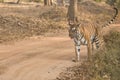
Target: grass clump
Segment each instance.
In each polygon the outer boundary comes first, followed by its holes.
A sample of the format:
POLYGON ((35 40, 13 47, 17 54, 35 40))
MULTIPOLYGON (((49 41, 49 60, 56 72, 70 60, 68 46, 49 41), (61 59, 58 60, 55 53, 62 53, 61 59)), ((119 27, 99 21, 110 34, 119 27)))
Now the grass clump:
POLYGON ((120 49, 119 51, 120 47, 120 32, 117 32, 113 31, 108 35, 104 36, 104 39, 106 43, 106 49, 101 51, 99 51, 95 54, 92 57, 92 61, 90 62, 83 62, 82 64, 69 68, 68 68, 66 72, 60 74, 60 76, 56 79, 59 80, 120 80, 120 75, 119 77, 120 73, 120 49))
POLYGON ((106 50, 104 51, 100 51, 96 54, 93 56, 93 60, 92 63, 89 64, 93 64, 89 66, 93 67, 89 70, 93 73, 92 74, 91 80, 119 80, 120 78, 119 74, 120 76, 120 49, 119 51, 120 47, 120 32, 116 32, 114 31, 112 32, 108 35, 105 36, 104 39, 106 43, 106 50))

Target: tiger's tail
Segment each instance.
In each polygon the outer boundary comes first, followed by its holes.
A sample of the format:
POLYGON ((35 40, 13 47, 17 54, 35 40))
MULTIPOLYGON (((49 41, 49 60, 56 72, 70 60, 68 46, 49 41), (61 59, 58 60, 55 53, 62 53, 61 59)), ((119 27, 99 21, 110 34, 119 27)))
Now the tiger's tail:
POLYGON ((105 28, 103 27, 108 27, 109 25, 113 23, 113 22, 116 18, 118 14, 118 9, 115 7, 112 8, 115 10, 115 14, 111 20, 106 23, 106 24, 101 27, 105 28))

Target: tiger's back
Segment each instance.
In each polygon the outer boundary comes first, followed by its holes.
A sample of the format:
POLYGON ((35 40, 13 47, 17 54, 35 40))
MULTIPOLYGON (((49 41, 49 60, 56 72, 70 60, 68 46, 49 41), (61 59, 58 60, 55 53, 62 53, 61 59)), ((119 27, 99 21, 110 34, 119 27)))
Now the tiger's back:
POLYGON ((90 39, 91 35, 95 35, 98 34, 98 30, 97 25, 94 24, 94 25, 91 23, 83 23, 85 24, 81 24, 78 30, 79 30, 80 33, 83 34, 86 39, 90 39))

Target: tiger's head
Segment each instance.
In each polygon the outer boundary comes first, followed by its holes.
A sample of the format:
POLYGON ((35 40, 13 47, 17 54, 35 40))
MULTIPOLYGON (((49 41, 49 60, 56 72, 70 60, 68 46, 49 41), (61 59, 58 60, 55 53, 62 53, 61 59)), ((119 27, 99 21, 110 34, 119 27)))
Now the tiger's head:
POLYGON ((80 24, 73 23, 69 23, 69 31, 68 29, 69 33, 69 37, 73 39, 76 35, 79 30, 79 28, 80 24))

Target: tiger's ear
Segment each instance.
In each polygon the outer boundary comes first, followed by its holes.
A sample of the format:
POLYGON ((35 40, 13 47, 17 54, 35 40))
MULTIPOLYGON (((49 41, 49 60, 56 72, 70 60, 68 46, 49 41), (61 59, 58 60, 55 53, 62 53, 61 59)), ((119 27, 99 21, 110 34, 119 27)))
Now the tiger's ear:
POLYGON ((76 16, 75 20, 78 24, 78 18, 76 16))
POLYGON ((76 16, 75 21, 77 25, 78 26, 82 25, 80 24, 78 18, 76 16))
POLYGON ((79 28, 81 24, 79 22, 77 25, 77 28, 79 28))
POLYGON ((74 22, 70 20, 69 21, 68 23, 70 26, 74 24, 74 22))

